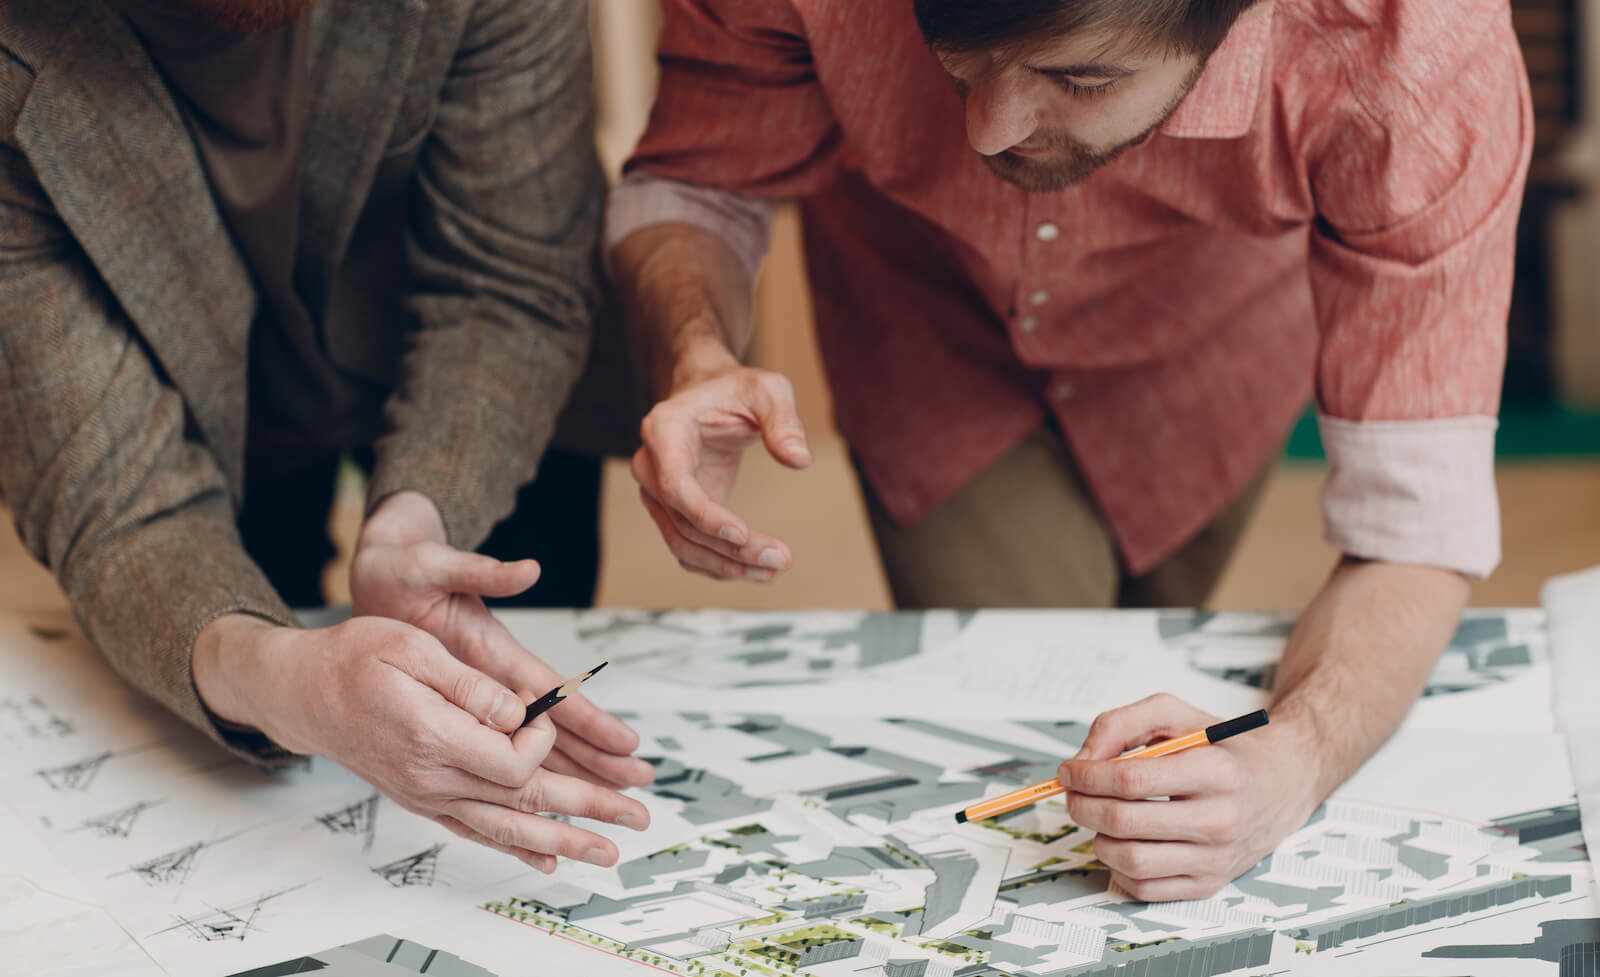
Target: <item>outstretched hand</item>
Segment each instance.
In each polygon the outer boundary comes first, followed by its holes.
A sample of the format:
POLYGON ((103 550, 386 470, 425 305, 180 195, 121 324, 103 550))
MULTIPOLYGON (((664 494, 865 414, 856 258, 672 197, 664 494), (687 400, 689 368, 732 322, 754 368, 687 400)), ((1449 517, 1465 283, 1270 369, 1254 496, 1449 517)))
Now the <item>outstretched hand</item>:
MULTIPOLYGON (((442 519, 433 503, 418 493, 402 492, 383 500, 364 525, 349 574, 355 614, 388 617, 412 625, 435 637, 455 658, 518 692, 526 703, 566 680, 522 647, 484 603, 483 598, 514 596, 535 584, 541 568, 532 560, 507 562, 454 549, 446 543, 442 519)), ((544 768, 610 787, 645 786, 654 780, 654 768, 631 755, 640 742, 636 733, 619 719, 575 695, 550 712, 558 734, 544 768)))
POLYGON ((686 385, 654 407, 641 426, 642 446, 633 458, 632 472, 639 485, 642 502, 683 569, 716 579, 767 582, 792 565, 792 552, 782 540, 752 531, 744 520, 726 507, 744 451, 759 440, 781 464, 798 469, 810 465, 812 458, 789 381, 777 373, 736 366, 686 385))

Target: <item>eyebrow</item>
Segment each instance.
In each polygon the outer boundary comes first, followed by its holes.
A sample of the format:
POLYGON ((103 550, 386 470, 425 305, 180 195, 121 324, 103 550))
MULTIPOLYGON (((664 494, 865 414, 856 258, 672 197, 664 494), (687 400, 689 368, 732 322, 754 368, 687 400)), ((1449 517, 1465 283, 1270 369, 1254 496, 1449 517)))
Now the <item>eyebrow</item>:
POLYGON ((1134 73, 1133 69, 1117 65, 1109 65, 1096 62, 1091 62, 1062 66, 1029 66, 1030 70, 1043 74, 1060 75, 1082 78, 1089 78, 1113 80, 1125 77, 1134 73))

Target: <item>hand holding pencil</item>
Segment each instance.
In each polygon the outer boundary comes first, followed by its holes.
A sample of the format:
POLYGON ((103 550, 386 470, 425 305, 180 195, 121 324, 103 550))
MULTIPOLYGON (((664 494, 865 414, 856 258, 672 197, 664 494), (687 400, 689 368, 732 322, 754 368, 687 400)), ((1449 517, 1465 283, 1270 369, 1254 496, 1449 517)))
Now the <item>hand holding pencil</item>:
POLYGON ((1304 823, 1321 800, 1318 745, 1304 721, 1294 710, 1273 712, 1272 723, 1203 747, 1182 749, 1183 735, 1216 726, 1221 719, 1164 693, 1104 713, 1095 720, 1079 754, 1061 764, 1056 782, 1039 785, 1042 792, 1065 787, 1067 810, 1073 823, 1096 834, 1092 850, 1120 889, 1143 901, 1185 900, 1209 897, 1268 854, 1279 840, 1304 823), (1152 743, 1168 755, 1155 756, 1153 750, 1123 760, 1123 754, 1152 743))
MULTIPOLYGON (((1263 709, 1175 737, 1146 745, 1116 757, 1120 761, 1167 756, 1200 746, 1213 744, 1267 724, 1268 713, 1263 709)), ((957 823, 985 820, 1066 792, 1068 788, 1057 778, 1028 786, 972 805, 954 815, 957 823)))

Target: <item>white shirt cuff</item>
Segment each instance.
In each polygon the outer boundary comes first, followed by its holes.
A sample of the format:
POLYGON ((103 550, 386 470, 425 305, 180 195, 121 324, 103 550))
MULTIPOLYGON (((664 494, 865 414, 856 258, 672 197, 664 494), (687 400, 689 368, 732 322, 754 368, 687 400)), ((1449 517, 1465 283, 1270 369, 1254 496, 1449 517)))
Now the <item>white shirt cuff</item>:
POLYGON ((1494 472, 1495 417, 1480 416, 1410 421, 1350 421, 1319 414, 1319 426, 1330 469, 1322 495, 1327 540, 1349 556, 1393 563, 1429 566, 1456 571, 1476 581, 1487 577, 1499 563, 1501 554, 1500 516, 1494 472))
POLYGON ((751 197, 724 190, 667 179, 637 169, 626 176, 612 189, 607 210, 604 250, 609 268, 609 255, 618 244, 633 232, 649 226, 670 223, 683 223, 698 227, 724 241, 735 253, 753 279, 768 248, 775 205, 771 200, 751 197))

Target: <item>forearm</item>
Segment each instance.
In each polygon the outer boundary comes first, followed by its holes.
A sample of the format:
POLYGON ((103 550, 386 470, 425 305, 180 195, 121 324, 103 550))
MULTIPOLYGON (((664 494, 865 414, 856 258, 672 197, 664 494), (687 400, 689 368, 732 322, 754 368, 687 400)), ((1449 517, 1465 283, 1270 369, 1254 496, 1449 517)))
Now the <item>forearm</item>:
POLYGON ((737 364, 749 339, 752 315, 752 283, 745 264, 725 241, 704 229, 683 222, 646 226, 626 236, 611 252, 611 265, 631 335, 656 398, 664 398, 693 379, 737 364))
POLYGON ((1304 755, 1318 757, 1317 798, 1325 797, 1359 768, 1393 733, 1419 695, 1426 678, 1456 628, 1469 593, 1469 583, 1458 573, 1426 567, 1348 560, 1342 561, 1302 616, 1290 640, 1278 672, 1272 708, 1274 723, 1295 727, 1306 740, 1304 755))

